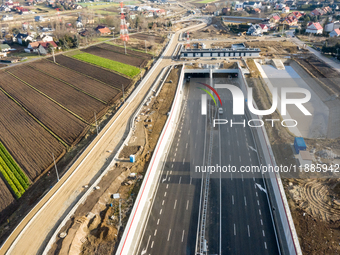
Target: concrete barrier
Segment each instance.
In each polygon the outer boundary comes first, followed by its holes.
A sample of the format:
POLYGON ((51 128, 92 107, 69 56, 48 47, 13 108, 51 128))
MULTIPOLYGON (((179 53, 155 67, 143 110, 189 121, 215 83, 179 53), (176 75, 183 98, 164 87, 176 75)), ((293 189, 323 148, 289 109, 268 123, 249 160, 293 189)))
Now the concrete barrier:
POLYGON ((122 237, 119 246, 115 255, 128 255, 135 254, 139 245, 146 222, 148 216, 150 211, 154 195, 159 182, 158 182, 162 172, 164 162, 166 161, 167 153, 169 151, 169 147, 172 141, 172 136, 174 135, 180 113, 180 105, 183 94, 182 93, 182 85, 184 76, 183 67, 178 83, 176 92, 169 116, 162 131, 151 159, 142 184, 122 237))

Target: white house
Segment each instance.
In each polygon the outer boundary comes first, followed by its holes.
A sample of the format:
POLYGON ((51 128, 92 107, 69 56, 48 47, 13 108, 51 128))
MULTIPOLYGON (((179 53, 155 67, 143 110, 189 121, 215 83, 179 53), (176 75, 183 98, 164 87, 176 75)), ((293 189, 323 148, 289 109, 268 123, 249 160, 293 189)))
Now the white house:
POLYGON ((239 9, 239 8, 243 9, 243 3, 241 3, 237 2, 236 4, 235 2, 235 5, 234 9, 239 9))
POLYGON ((335 29, 331 32, 330 32, 329 36, 332 37, 339 37, 340 35, 340 29, 338 28, 339 29, 335 29))
POLYGON ((283 7, 282 9, 282 13, 289 13, 290 9, 289 7, 283 7))
POLYGON ((249 35, 257 36, 263 33, 261 26, 258 24, 253 24, 255 25, 251 25, 248 30, 247 33, 249 35))
POLYGON ((260 2, 255 2, 251 1, 253 2, 244 2, 243 4, 243 8, 249 7, 252 8, 260 8, 262 7, 262 3, 260 2))
POLYGON ((282 10, 285 6, 286 8, 286 4, 282 3, 278 4, 276 4, 275 7, 275 9, 280 10, 282 10))
POLYGON ((2 20, 5 21, 13 20, 13 15, 3 15, 2 20))
POLYGON ((53 37, 49 35, 45 34, 43 34, 39 35, 36 39, 38 40, 36 41, 41 41, 46 42, 53 41, 53 37))
POLYGON ((335 29, 340 28, 340 22, 338 21, 333 21, 335 22, 331 22, 325 25, 325 30, 326 32, 330 32, 334 30, 335 29))
POLYGON ((262 32, 268 32, 268 26, 265 24, 259 24, 260 28, 261 26, 262 32))
POLYGON ((321 25, 319 25, 321 24, 317 22, 313 23, 315 22, 310 22, 307 27, 306 32, 306 33, 321 34, 323 33, 323 29, 321 25))

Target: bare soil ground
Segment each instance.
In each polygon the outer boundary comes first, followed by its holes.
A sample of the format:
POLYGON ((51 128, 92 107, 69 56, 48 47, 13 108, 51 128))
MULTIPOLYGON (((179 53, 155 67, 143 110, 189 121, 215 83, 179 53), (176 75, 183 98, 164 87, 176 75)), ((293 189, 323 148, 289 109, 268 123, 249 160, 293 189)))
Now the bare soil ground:
POLYGON ((151 34, 139 33, 137 34, 132 35, 129 37, 134 38, 136 38, 140 40, 143 40, 152 41, 156 43, 162 44, 164 42, 164 38, 163 37, 151 34))
MULTIPOLYGON (((339 241, 340 235, 340 191, 339 178, 322 179, 318 178, 308 179, 304 178, 300 179, 282 179, 283 183, 296 228, 303 254, 339 254, 340 250, 340 245, 339 241)), ((294 137, 288 130, 280 125, 278 125, 273 128, 266 126, 267 133, 270 140, 277 164, 282 165, 298 164, 293 152, 292 146, 294 137)), ((257 69, 252 60, 248 60, 252 78, 247 79, 249 85, 255 88, 254 98, 257 104, 260 109, 268 109, 271 104, 268 98, 272 98, 257 69)), ((331 151, 336 155, 340 155, 340 148, 339 139, 332 140, 328 139, 305 139, 307 146, 307 151, 315 151, 322 163, 334 163, 334 158, 328 156, 324 151, 331 151)), ((276 112, 267 117, 281 119, 280 113, 276 112)), ((327 72, 323 75, 327 76, 327 72)))
POLYGON ((134 164, 123 160, 118 161, 113 169, 103 178, 99 184, 100 190, 96 190, 89 196, 84 204, 79 207, 73 217, 66 224, 61 231, 68 234, 64 239, 59 238, 48 254, 64 254, 73 251, 81 252, 81 254, 113 254, 116 248, 124 227, 119 231, 119 202, 110 196, 114 193, 120 193, 120 197, 123 199, 122 206, 122 220, 123 226, 125 225, 133 205, 133 202, 137 196, 141 183, 154 149, 167 118, 167 114, 170 109, 177 86, 180 68, 172 70, 167 80, 157 98, 152 98, 149 105, 143 107, 141 113, 138 117, 134 133, 130 140, 129 144, 123 149, 120 155, 121 158, 126 158, 130 153, 138 155, 134 164), (130 177, 129 173, 137 173, 137 177, 130 177), (174 83, 169 83, 170 79, 174 83))
POLYGON ((255 48, 260 48, 262 54, 277 54, 275 55, 284 54, 297 53, 298 49, 298 47, 293 43, 287 40, 277 41, 261 41, 261 43, 255 41, 255 40, 251 42, 244 42, 247 47, 255 48))

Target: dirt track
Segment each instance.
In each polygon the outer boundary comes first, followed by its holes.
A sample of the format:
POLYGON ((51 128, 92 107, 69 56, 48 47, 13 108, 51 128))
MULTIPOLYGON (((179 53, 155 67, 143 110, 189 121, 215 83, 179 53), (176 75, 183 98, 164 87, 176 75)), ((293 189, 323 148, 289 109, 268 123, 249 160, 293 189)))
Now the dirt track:
POLYGON ((127 130, 127 125, 130 117, 143 98, 146 92, 163 68, 171 63, 170 57, 174 50, 177 43, 179 32, 177 32, 176 37, 164 58, 138 94, 131 103, 128 108, 122 107, 101 132, 99 136, 91 144, 77 160, 71 168, 63 177, 61 181, 53 187, 46 197, 44 197, 12 234, 0 251, 0 254, 4 254, 21 231, 32 217, 37 213, 38 209, 42 207, 61 185, 74 171, 77 166, 84 160, 80 170, 75 172, 73 176, 53 198, 40 212, 31 222, 30 225, 17 241, 18 245, 13 247, 12 254, 38 254, 42 252, 46 244, 65 214, 76 202, 84 191, 83 186, 93 182, 94 180, 107 165, 107 158, 114 154, 127 130), (105 139, 101 139, 96 146, 96 150, 90 151, 93 146, 108 128, 117 118, 119 116, 119 119, 105 135, 105 139), (107 150, 114 151, 108 154, 107 150), (124 114, 119 115, 124 110, 124 114))

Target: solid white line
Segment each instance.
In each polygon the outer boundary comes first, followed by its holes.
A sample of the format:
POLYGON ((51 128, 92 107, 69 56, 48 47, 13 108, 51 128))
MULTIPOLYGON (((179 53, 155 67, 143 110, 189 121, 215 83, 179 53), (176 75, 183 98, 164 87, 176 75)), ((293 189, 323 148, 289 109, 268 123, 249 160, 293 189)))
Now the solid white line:
POLYGON ((246 197, 244 195, 245 206, 247 206, 246 197))
POLYGON ((155 229, 154 235, 155 237, 157 233, 157 229, 155 229))
POLYGON ((180 185, 181 182, 181 178, 180 176, 179 183, 180 185))
POLYGON ((146 252, 148 248, 149 243, 151 238, 151 236, 150 234, 148 240, 147 245, 144 251, 146 252))
POLYGON ((249 225, 247 225, 248 231, 248 235, 250 238, 250 232, 249 225))
POLYGON ((232 203, 234 206, 234 196, 232 194, 232 203))
POLYGON ((188 210, 189 200, 187 200, 186 210, 188 210))
POLYGON ((236 237, 236 227, 234 223, 234 234, 236 237))
POLYGON ((181 242, 183 242, 184 238, 184 235, 185 231, 183 229, 182 238, 181 242))
POLYGON ((157 225, 159 225, 160 218, 159 220, 158 218, 157 225))
POLYGON ((162 213, 162 209, 160 209, 160 214, 159 212, 160 216, 162 213))
POLYGON ((169 231, 167 240, 168 242, 170 237, 171 231, 171 229, 169 229, 169 231))
POLYGON ((177 200, 175 200, 174 206, 174 210, 176 208, 177 200))
POLYGON ((165 192, 164 195, 165 198, 167 193, 167 192, 165 192))
POLYGON ((154 241, 152 241, 151 248, 152 250, 154 242, 154 241))

